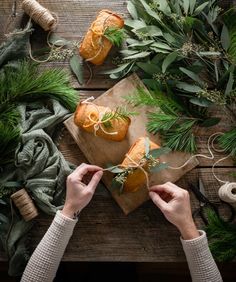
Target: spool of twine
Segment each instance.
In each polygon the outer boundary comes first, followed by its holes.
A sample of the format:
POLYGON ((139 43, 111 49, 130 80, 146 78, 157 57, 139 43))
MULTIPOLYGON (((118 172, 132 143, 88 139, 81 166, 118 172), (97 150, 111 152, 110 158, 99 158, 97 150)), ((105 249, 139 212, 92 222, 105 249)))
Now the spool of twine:
POLYGON ((32 200, 25 189, 24 188, 11 195, 11 198, 18 209, 19 209, 20 213, 26 222, 38 216, 38 212, 32 200))
POLYGON ((221 186, 218 192, 220 199, 224 201, 232 204, 236 204, 236 183, 234 182, 230 183, 228 182, 221 186))
POLYGON ((22 4, 22 8, 26 14, 30 16, 30 18, 31 18, 46 31, 52 30, 56 27, 58 20, 55 14, 50 12, 50 11, 41 5, 35 0, 23 0, 22 4))

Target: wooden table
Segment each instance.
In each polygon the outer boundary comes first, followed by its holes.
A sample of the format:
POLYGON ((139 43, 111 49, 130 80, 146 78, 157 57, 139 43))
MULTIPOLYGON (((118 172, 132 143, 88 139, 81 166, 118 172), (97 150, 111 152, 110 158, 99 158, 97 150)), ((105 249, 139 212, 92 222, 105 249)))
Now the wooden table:
MULTIPOLYGON (((99 188, 96 192, 93 199, 89 205, 82 213, 63 258, 64 261, 109 261, 152 262, 177 262, 186 261, 179 239, 179 234, 175 227, 168 223, 160 212, 150 201, 126 217, 105 188, 99 188)), ((108 1, 80 0, 41 0, 40 3, 56 13, 59 18, 59 24, 56 32, 59 36, 71 40, 81 40, 99 10, 108 9, 127 15, 126 6, 126 1, 112 0, 108 1)), ((80 91, 80 95, 84 98, 92 95, 96 97, 115 84, 115 82, 99 72, 111 68, 111 62, 114 54, 114 50, 102 67, 92 67, 94 76, 89 84, 79 85, 75 78, 71 76, 71 82, 74 88, 80 91)), ((207 195, 210 200, 217 200, 217 192, 220 185, 213 176, 211 171, 212 161, 200 158, 200 165, 182 178, 177 185, 187 188, 187 182, 196 180, 200 175, 207 189, 207 195)), ((62 139, 59 146, 66 159, 78 165, 86 160, 78 147, 74 142, 68 132, 64 130, 62 139)), ((225 115, 221 113, 221 109, 214 109, 216 115, 223 118, 220 124, 208 130, 199 130, 198 151, 203 154, 209 154, 206 146, 208 137, 214 132, 227 129, 232 126, 232 122, 226 119, 225 115)), ((43 216, 38 219, 32 234, 31 241, 32 249, 36 246, 46 231, 52 219, 43 216)), ((230 172, 236 172, 236 168, 230 158, 218 164, 215 172, 219 178, 233 180, 232 176, 229 176, 230 172)), ((5 26, 8 17, 11 12, 12 0, 2 0, 0 4, 0 43, 4 40, 2 32, 5 26)), ((31 38, 33 47, 37 48, 45 43, 45 32, 37 27, 31 38)), ((41 68, 56 67, 69 69, 68 62, 56 62, 52 63, 45 63, 41 68)), ((192 209, 195 209, 199 204, 191 194, 192 209)), ((18 7, 18 22, 20 22, 21 16, 20 8, 18 7)), ((216 159, 222 158, 224 155, 216 153, 216 159)), ((88 69, 85 69, 85 78, 89 77, 88 69)), ((4 256, 0 255, 0 260, 5 260, 4 256)), ((200 228, 200 220, 196 223, 200 228)))

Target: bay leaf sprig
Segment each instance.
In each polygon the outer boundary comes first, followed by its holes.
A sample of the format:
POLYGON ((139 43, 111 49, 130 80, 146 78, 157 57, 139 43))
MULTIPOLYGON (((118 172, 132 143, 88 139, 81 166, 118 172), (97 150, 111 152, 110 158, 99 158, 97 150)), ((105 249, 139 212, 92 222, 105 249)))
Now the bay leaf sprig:
POLYGON ((121 59, 116 69, 105 72, 112 78, 121 78, 135 71, 140 74, 145 85, 151 94, 136 92, 137 97, 132 96, 129 100, 136 100, 136 105, 147 105, 154 108, 149 115, 147 127, 150 132, 161 134, 163 140, 168 140, 168 146, 176 150, 182 150, 192 153, 196 152, 195 128, 199 126, 203 127, 215 125, 221 120, 210 111, 211 107, 215 105, 225 108, 235 102, 236 83, 235 78, 236 70, 235 66, 236 56, 236 7, 223 11, 216 1, 191 1, 173 0, 165 1, 131 0, 126 3, 131 17, 125 21, 125 29, 126 37, 121 54, 121 59), (159 108, 162 112, 160 117, 159 108), (161 125, 162 120, 166 121, 161 125))

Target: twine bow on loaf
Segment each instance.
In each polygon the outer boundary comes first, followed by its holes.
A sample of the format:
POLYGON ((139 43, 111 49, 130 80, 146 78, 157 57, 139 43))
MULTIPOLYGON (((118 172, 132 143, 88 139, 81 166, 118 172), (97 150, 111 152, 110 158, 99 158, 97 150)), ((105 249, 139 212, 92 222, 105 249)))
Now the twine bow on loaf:
POLYGON ((98 114, 98 116, 96 120, 92 118, 92 113, 89 114, 88 119, 89 119, 91 123, 87 125, 84 125, 84 127, 88 127, 93 126, 94 128, 94 135, 97 136, 97 132, 100 128, 105 134, 111 135, 115 135, 119 133, 117 132, 109 132, 105 130, 103 125, 108 122, 112 119, 112 116, 104 120, 103 119, 104 115, 108 112, 110 112, 110 110, 108 107, 104 112, 100 112, 98 106, 91 102, 89 101, 94 100, 94 98, 93 96, 86 99, 86 100, 82 102, 82 104, 86 104, 93 105, 96 110, 98 114))

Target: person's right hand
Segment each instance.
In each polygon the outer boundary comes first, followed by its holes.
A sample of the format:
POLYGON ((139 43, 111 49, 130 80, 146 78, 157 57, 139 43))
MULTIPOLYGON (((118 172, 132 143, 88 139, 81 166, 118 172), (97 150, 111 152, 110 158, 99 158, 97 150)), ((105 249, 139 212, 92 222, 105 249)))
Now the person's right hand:
POLYGON ((168 182, 162 185, 156 185, 151 187, 149 193, 150 197, 154 203, 163 213, 167 220, 173 224, 178 228, 181 233, 182 237, 186 240, 195 238, 199 236, 199 232, 198 232, 192 217, 189 194, 188 191, 181 188, 170 182, 168 182))

